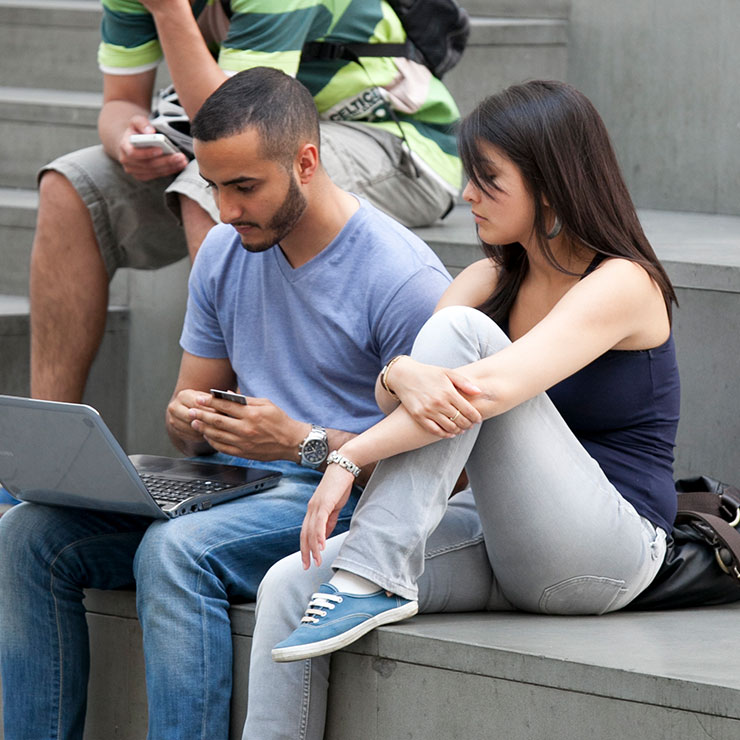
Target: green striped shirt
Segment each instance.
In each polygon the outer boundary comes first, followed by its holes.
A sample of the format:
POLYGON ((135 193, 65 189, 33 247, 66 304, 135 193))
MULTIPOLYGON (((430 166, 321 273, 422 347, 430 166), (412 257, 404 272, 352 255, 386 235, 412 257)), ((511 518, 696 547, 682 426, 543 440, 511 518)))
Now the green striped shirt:
MULTIPOLYGON (((457 154, 454 130, 460 114, 446 86, 422 65, 403 59, 370 57, 362 59, 362 65, 344 60, 301 62, 301 50, 306 42, 325 41, 340 43, 404 43, 407 35, 396 14, 385 0, 231 0, 231 18, 227 21, 220 8, 220 0, 193 0, 193 10, 206 40, 224 71, 231 73, 257 66, 275 67, 298 78, 312 93, 321 117, 327 120, 357 121, 400 137, 400 126, 416 159, 453 193, 460 189, 461 165, 457 154)), ((102 39, 98 56, 101 70, 108 74, 134 74, 156 67, 163 58, 153 18, 137 0, 103 0, 102 39)))

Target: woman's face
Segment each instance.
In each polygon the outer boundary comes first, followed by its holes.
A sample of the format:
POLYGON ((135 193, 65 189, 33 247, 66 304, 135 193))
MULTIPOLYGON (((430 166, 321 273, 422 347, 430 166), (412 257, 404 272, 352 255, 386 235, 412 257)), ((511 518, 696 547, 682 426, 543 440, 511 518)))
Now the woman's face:
POLYGON ((480 180, 488 187, 486 191, 482 190, 469 180, 463 192, 463 198, 470 203, 480 239, 489 244, 508 244, 518 242, 526 247, 533 235, 534 213, 534 200, 529 191, 518 167, 495 146, 485 143, 480 143, 479 150, 482 161, 479 166, 480 180))

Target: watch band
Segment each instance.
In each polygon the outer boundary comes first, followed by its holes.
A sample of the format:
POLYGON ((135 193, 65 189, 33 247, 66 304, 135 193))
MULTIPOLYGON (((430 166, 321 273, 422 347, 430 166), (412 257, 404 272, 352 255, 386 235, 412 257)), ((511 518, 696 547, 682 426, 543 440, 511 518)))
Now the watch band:
POLYGON ((328 456, 326 461, 327 465, 332 464, 336 464, 352 473, 356 479, 361 474, 361 468, 348 458, 340 453, 336 450, 333 450, 328 456))

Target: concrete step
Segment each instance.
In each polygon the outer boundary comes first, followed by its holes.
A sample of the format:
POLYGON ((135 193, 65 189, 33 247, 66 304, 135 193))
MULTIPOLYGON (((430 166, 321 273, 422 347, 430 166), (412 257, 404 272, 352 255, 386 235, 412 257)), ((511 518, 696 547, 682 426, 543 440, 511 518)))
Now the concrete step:
MULTIPOLYGON (((102 76, 98 68, 97 59, 102 13, 99 0, 0 0, 0 47, 4 49, 0 61, 0 79, 3 85, 75 91, 99 92, 102 88, 102 76)), ((162 67, 158 75, 158 84, 163 85, 168 83, 166 68, 162 67)))
POLYGON ((468 46, 460 63, 445 76, 444 81, 453 94, 463 115, 469 113, 481 99, 512 84, 536 78, 558 79, 565 80, 567 71, 567 43, 568 25, 566 20, 555 18, 474 17, 468 46))
POLYGON ((0 87, 0 139, 3 143, 4 160, 0 173, 0 187, 34 188, 37 170, 56 156, 98 143, 97 126, 97 117, 101 102, 101 95, 97 93, 9 87, 0 87))
MULTIPOLYGON (((21 188, 0 188, 0 250, 3 256, 3 268, 0 272, 0 294, 28 295, 29 263, 36 222, 38 195, 36 190, 21 188)), ((121 276, 116 276, 110 285, 110 302, 114 305, 124 305, 128 303, 128 287, 122 271, 121 276)))
MULTIPOLYGON (((643 209, 638 209, 638 215, 647 237, 665 266, 676 286, 700 289, 734 292, 740 290, 740 217, 728 215, 643 209)), ((430 227, 414 229, 416 233, 434 249, 451 272, 455 275, 463 268, 482 256, 478 243, 475 226, 470 215, 470 205, 458 204, 445 219, 430 227)))
POLYGON ((38 198, 36 192, 32 190, 0 188, 0 250, 3 256, 3 268, 0 272, 0 294, 27 295, 30 253, 36 220, 36 213, 38 198))
MULTIPOLYGON (((105 334, 99 355, 94 362, 84 400, 99 410, 108 425, 119 440, 124 441, 126 433, 127 402, 129 313, 127 308, 114 306, 109 309, 105 334)), ((0 393, 10 395, 29 396, 29 355, 30 351, 29 336, 29 304, 26 296, 0 295, 0 393)))
POLYGON ((488 16, 534 18, 567 18, 570 11, 570 0, 458 0, 471 16, 488 16))
MULTIPOLYGON (((673 330, 677 348, 682 388, 681 416, 676 447, 676 477, 705 473, 731 483, 740 481, 740 464, 736 442, 740 437, 740 415, 737 403, 737 390, 740 386, 740 365, 738 361, 740 329, 740 217, 697 213, 639 210, 638 214, 647 236, 665 267, 676 289, 681 307, 675 311, 673 330)), ((445 221, 416 232, 434 249, 453 275, 482 256, 467 206, 462 205, 455 208, 445 221)))
MULTIPOLYGON (((623 612, 600 617, 558 617, 513 613, 421 615, 399 624, 379 629, 334 656, 326 740, 385 740, 396 738, 488 740, 493 735, 511 740, 627 740, 650 737, 734 739, 740 732, 740 677, 730 656, 740 605, 667 612, 623 612)), ((136 620, 134 592, 88 591, 86 602, 91 635, 92 663, 86 738, 109 737, 114 726, 121 740, 143 737, 146 730, 146 701, 140 627, 136 620)), ((246 689, 253 620, 252 604, 231 607, 234 654, 234 681, 230 738, 239 739, 246 708, 246 689)))
POLYGON ((0 60, 0 77, 5 85, 11 85, 69 90, 100 91, 103 78, 97 67, 97 50, 99 42, 99 30, 102 13, 98 0, 0 0, 0 47, 4 50, 0 60))

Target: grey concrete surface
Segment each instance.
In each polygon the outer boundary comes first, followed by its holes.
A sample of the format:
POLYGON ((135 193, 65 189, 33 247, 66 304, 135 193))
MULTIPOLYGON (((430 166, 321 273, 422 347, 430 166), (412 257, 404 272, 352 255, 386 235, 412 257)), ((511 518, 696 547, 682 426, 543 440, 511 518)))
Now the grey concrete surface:
MULTIPOLYGON (((630 740, 649 736, 692 740, 705 735, 721 740, 735 738, 740 730, 740 677, 732 660, 734 629, 740 610, 739 605, 669 612, 616 613, 602 617, 555 617, 514 613, 425 615, 375 631, 335 657, 326 740, 373 740, 507 737, 517 740, 630 740)), ((120 738, 142 738, 146 722, 140 635, 132 592, 89 591, 86 603, 94 648, 87 738, 106 737, 114 725, 120 738), (119 708, 127 703, 133 709, 127 714, 119 708)), ((231 613, 235 660, 231 738, 239 738, 245 710, 248 654, 253 624, 253 605, 234 606, 231 613)))
MULTIPOLYGON (((128 369, 126 361, 129 337, 129 313, 127 308, 111 306, 109 310, 106 328, 100 352, 93 364, 87 389, 83 400, 98 409, 113 433, 122 443, 126 441, 127 421, 126 393, 128 378, 128 369)), ((29 395, 29 307, 27 297, 0 295, 0 393, 4 394, 25 396, 29 395)))
POLYGON ((533 18, 567 18, 570 6, 570 0, 462 0, 461 4, 472 16, 489 16, 533 18))
POLYGON ((474 17, 470 40, 461 62, 446 75, 444 80, 453 94, 462 114, 468 114, 482 98, 508 86, 529 79, 545 77, 565 80, 567 72, 567 24, 565 20, 534 18, 492 18, 474 17))
POLYGON ((2 250, 2 270, 0 270, 0 294, 26 295, 28 291, 29 265, 31 247, 36 220, 37 196, 35 191, 0 188, 0 243, 2 250))
MULTIPOLYGON (((671 278, 680 287, 737 292, 740 288, 740 218, 736 216, 646 209, 637 209, 640 221, 658 256, 671 272, 671 278)), ((458 270, 482 256, 477 244, 475 227, 470 215, 470 207, 462 203, 457 205, 448 217, 432 226, 414 230, 438 252, 449 267, 458 270)))
POLYGON ((412 738, 420 740, 444 740, 448 738, 530 740, 639 740, 646 737, 693 739, 708 736, 717 740, 733 740, 740 729, 740 722, 710 715, 662 708, 646 702, 621 701, 592 694, 547 688, 538 685, 414 665, 339 654, 334 662, 333 678, 344 684, 330 711, 325 740, 386 740, 390 738, 412 738))
MULTIPOLYGON (((0 60, 0 80, 3 85, 31 88, 94 92, 99 93, 102 87, 102 75, 97 66, 97 52, 100 38, 99 31, 102 16, 100 0, 0 0, 0 46, 3 50, 0 60)), ((156 79, 159 85, 167 84, 170 80, 163 64, 156 79)))
POLYGON ((678 288, 677 293, 681 307, 676 311, 674 332, 681 379, 681 418, 677 435, 675 473, 677 477, 700 474, 706 474, 735 485, 740 484, 740 458, 738 454, 738 442, 740 438, 740 401, 738 397, 740 380, 740 292, 678 288))
MULTIPOLYGON (((29 269, 30 257, 36 222, 38 202, 38 195, 36 189, 12 188, 0 187, 0 243, 2 250, 3 268, 0 272, 0 294, 27 295, 28 291, 29 269)), ((109 287, 111 305, 125 305, 128 301, 128 271, 122 270, 117 273, 109 287)), ((60 2, 63 0, 47 0, 51 2, 60 2)))
POLYGON ((127 270, 130 314, 129 339, 127 362, 128 387, 127 394, 127 433, 122 441, 127 452, 170 455, 178 454, 164 431, 164 412, 176 382, 182 353, 179 342, 187 299, 187 283, 190 261, 186 258, 170 266, 154 271, 127 270))
POLYGON ((37 169, 61 154, 98 143, 97 118, 102 97, 99 93, 61 91, 40 89, 0 87, 0 139, 3 143, 3 163, 0 169, 0 187, 34 188, 37 169))
POLYGON ((732 83, 740 64, 740 45, 736 42, 740 27, 740 4, 729 0, 700 4, 691 0, 669 0, 610 2, 603 0, 572 0, 569 21, 568 80, 589 96, 601 113, 612 136, 630 189, 638 207, 672 210, 740 214, 740 173, 736 164, 740 159, 740 100, 732 83))
POLYGON ((100 2, 94 0, 0 0, 0 46, 3 50, 0 60, 0 79, 4 85, 98 92, 103 82, 96 62, 101 14, 100 2))

